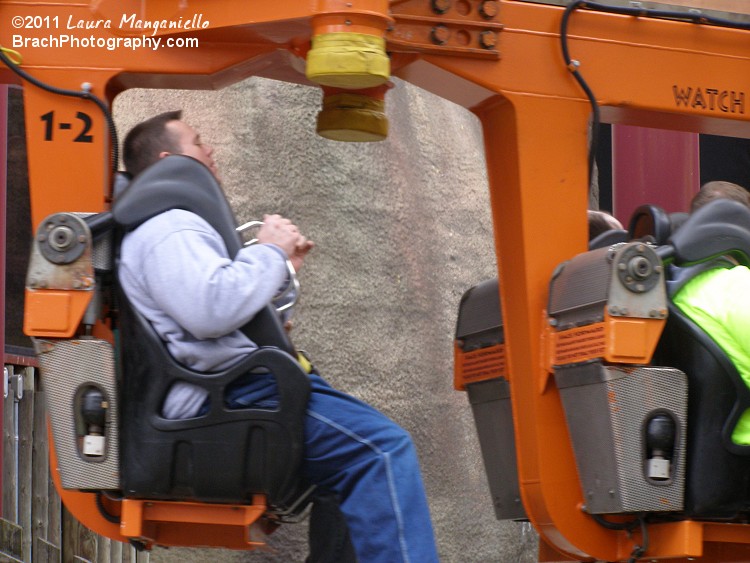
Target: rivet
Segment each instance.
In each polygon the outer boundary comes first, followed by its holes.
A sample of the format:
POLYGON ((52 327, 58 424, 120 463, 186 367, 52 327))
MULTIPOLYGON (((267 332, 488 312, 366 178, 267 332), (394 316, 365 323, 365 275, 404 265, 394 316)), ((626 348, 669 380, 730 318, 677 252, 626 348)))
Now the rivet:
POLYGON ((451 8, 452 4, 451 0, 432 0, 431 5, 433 11, 438 14, 443 14, 447 12, 451 8))
POLYGON ((438 25, 433 28, 431 34, 431 40, 436 44, 440 45, 444 45, 448 40, 450 36, 450 31, 446 26, 442 25, 438 25))
POLYGON ((482 2, 479 8, 480 15, 486 19, 493 19, 499 12, 499 6, 497 1, 493 0, 487 0, 482 2))
POLYGON ((496 46, 497 42, 497 37, 495 33, 491 31, 482 31, 479 36, 479 42, 482 48, 488 49, 492 49, 496 46))

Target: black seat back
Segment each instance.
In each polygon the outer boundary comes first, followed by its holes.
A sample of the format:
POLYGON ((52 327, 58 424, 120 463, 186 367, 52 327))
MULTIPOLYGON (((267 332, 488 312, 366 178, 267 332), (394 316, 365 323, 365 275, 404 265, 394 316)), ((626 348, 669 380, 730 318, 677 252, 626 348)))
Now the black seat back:
POLYGON ((720 347, 699 327, 675 306, 670 304, 668 320, 653 360, 653 364, 676 367, 686 373, 688 380, 688 423, 685 510, 689 516, 706 518, 729 519, 746 510, 749 504, 750 466, 750 446, 739 446, 732 442, 731 435, 737 421, 746 408, 750 408, 750 391, 732 363, 720 347))
MULTIPOLYGON (((669 317, 653 360, 654 364, 673 366, 685 372, 688 378, 688 418, 686 493, 685 509, 689 516, 711 519, 732 519, 750 507, 750 446, 734 445, 731 436, 739 417, 750 405, 750 391, 729 357, 709 335, 674 305, 670 304, 669 317)), ((719 257, 731 255, 746 266, 750 261, 750 211, 742 204, 727 200, 716 200, 699 209, 688 217, 677 231, 671 233, 663 255, 681 266, 697 265, 681 272, 671 288, 673 294, 694 275, 712 267, 721 267, 727 263, 721 260, 712 265, 719 257)))
MULTIPOLYGON (((162 159, 136 177, 115 202, 112 211, 116 223, 126 230, 132 230, 152 217, 172 209, 183 209, 201 216, 220 234, 231 258, 242 248, 242 239, 236 230, 237 222, 224 193, 210 170, 193 158, 181 155, 171 155, 162 159)), ((260 346, 274 346, 294 355, 294 349, 273 307, 269 305, 257 314, 242 330, 252 340, 260 346)))
MULTIPOLYGON (((240 360, 230 368, 217 373, 196 373, 175 361, 149 322, 132 307, 124 293, 118 288, 120 316, 119 338, 121 371, 121 477, 125 494, 130 497, 248 503, 254 493, 265 493, 272 507, 282 510, 293 504, 300 486, 298 474, 303 452, 303 421, 310 390, 308 377, 290 353, 293 349, 274 311, 269 307, 251 322, 254 341, 264 347, 240 360), (276 377, 280 399, 278 410, 247 409, 229 410, 224 404, 225 387, 237 377, 257 369, 269 371, 276 377), (210 396, 210 407, 206 415, 185 420, 167 420, 160 415, 168 389, 179 380, 203 387, 210 396)), ((185 156, 171 156, 163 159, 133 180, 112 208, 115 221, 125 230, 133 229, 155 215, 171 209, 184 209, 200 215, 220 233, 232 257, 242 246, 235 228, 235 219, 221 189, 208 169, 197 161, 185 156)))
POLYGON ((660 207, 652 204, 645 204, 638 207, 632 214, 628 228, 629 234, 631 239, 644 239, 648 237, 657 245, 661 245, 666 244, 672 234, 687 220, 688 214, 681 212, 668 213, 660 207))

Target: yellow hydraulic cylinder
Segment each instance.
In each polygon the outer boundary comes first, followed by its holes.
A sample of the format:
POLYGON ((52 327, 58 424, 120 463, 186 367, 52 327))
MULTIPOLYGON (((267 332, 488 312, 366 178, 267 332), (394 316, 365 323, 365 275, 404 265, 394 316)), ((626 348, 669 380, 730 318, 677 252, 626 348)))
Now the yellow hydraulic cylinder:
POLYGON ((393 84, 387 83, 376 88, 361 90, 345 90, 324 88, 323 106, 317 121, 317 133, 323 137, 332 140, 352 142, 369 142, 385 140, 388 133, 388 120, 385 113, 385 93, 393 84))
POLYGON ((323 86, 356 90, 375 87, 387 83, 390 77, 390 61, 386 51, 385 35, 386 30, 393 20, 389 15, 389 0, 319 0, 319 12, 311 21, 313 29, 311 47, 307 55, 307 63, 306 74, 308 79, 323 86))

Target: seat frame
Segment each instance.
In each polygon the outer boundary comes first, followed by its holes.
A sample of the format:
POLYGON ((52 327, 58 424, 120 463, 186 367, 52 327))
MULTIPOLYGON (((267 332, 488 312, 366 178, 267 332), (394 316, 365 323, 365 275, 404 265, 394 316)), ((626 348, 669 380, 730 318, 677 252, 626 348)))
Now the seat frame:
MULTIPOLYGON (((281 512, 300 505, 299 496, 310 491, 299 475, 303 454, 305 413, 310 391, 309 378, 294 357, 294 349, 272 305, 265 307, 242 329, 260 348, 227 369, 213 373, 199 373, 187 368, 176 361, 149 322, 133 307, 117 282, 115 294, 119 316, 117 324, 119 330, 121 479, 125 496, 133 498, 232 503, 251 503, 254 495, 265 494, 271 511, 281 512), (239 376, 257 370, 271 372, 276 379, 280 403, 277 409, 228 409, 224 403, 225 388, 239 376), (170 387, 179 380, 206 388, 211 405, 206 415, 185 420, 169 420, 160 416, 163 402, 170 387)), ((121 235, 160 213, 173 209, 183 209, 201 216, 220 234, 231 257, 243 247, 233 212, 214 176, 203 164, 187 156, 173 155, 162 159, 134 179, 114 203, 112 213, 121 235)))

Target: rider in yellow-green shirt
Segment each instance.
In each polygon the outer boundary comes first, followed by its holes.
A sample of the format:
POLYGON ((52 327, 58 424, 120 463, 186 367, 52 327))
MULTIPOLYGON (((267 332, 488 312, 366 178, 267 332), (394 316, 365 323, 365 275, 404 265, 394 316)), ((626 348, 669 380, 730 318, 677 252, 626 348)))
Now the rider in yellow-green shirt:
MULTIPOLYGON (((673 302, 717 343, 728 356, 745 382, 750 388, 750 269, 744 266, 731 264, 728 260, 722 260, 711 267, 699 266, 700 272, 682 286, 673 297, 673 302)), ((750 193, 742 187, 726 182, 711 182, 704 185, 691 204, 691 213, 714 199, 723 198, 738 201, 750 207, 750 193)), ((741 445, 750 445, 750 409, 746 409, 732 432, 732 442, 741 445)), ((690 269, 680 273, 684 276, 690 269)))

